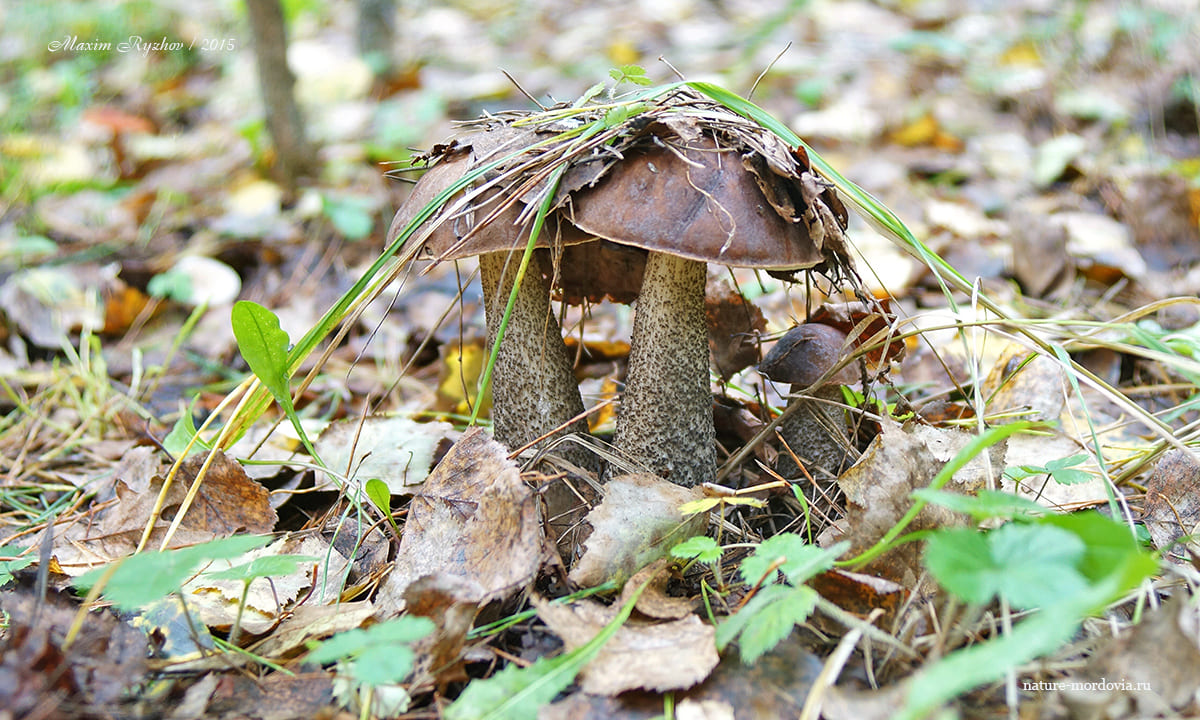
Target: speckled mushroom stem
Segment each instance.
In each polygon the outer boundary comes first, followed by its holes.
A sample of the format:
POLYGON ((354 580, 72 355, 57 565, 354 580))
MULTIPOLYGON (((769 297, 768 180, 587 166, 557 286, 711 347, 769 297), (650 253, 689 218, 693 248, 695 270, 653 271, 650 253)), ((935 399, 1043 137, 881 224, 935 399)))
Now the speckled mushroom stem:
MULTIPOLYGON (((857 454, 851 444, 846 429, 844 414, 839 404, 844 401, 838 385, 820 387, 809 397, 795 397, 789 403, 790 415, 780 423, 779 432, 788 447, 805 465, 816 481, 828 480, 839 475, 854 462, 857 454)), ((781 448, 775 471, 785 478, 794 479, 803 475, 786 449, 781 448)), ((790 391, 795 394, 806 388, 794 384, 790 391)))
MULTIPOLYGON (((560 327, 550 308, 549 291, 543 279, 535 255, 526 271, 502 340, 492 378, 492 416, 494 437, 514 450, 583 413, 583 405, 572 367, 572 359, 563 341, 560 327)), ((512 289, 519 262, 519 255, 500 252, 481 255, 479 261, 489 339, 489 346, 493 345, 512 289)), ((568 444, 555 452, 585 467, 595 464, 595 456, 568 444)), ((579 419, 559 433, 588 432, 586 419, 579 419)))
POLYGON ((716 457, 709 370, 709 354, 704 308, 706 264, 652 251, 647 259, 641 291, 637 300, 626 386, 619 412, 614 442, 620 452, 680 486, 690 487, 715 480, 716 457))

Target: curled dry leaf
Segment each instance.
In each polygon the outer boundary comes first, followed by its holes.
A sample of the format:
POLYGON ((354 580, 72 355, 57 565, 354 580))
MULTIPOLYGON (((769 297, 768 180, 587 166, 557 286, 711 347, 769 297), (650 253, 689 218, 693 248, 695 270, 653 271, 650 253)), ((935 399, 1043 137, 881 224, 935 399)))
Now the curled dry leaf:
POLYGON ((711 366, 723 380, 727 380, 742 370, 757 363, 760 358, 758 335, 766 330, 766 320, 761 310, 733 288, 726 279, 710 275, 705 294, 705 310, 711 366))
POLYGON ((610 579, 621 580, 630 576, 644 565, 664 555, 673 544, 703 531, 706 521, 704 514, 685 519, 679 509, 684 503, 701 499, 703 495, 700 488, 684 488, 652 475, 643 473, 615 477, 604 485, 604 500, 585 517, 594 530, 586 542, 586 550, 570 574, 570 580, 584 588, 598 585, 610 579))
MULTIPOLYGON (((798 634, 794 634, 752 665, 744 665, 736 653, 728 653, 704 682, 692 688, 675 693, 677 718, 797 718, 825 662, 801 643, 798 634)), ((663 698, 647 693, 627 692, 615 697, 592 695, 585 692, 577 692, 543 709, 539 715, 540 720, 649 720, 662 715, 663 698)), ((893 716, 898 706, 894 701, 890 708, 893 716)))
MULTIPOLYGON (((159 473, 165 466, 139 454, 121 465, 131 474, 116 479, 114 486, 117 502, 105 510, 96 525, 73 524, 56 537, 54 554, 65 573, 72 576, 78 575, 97 565, 132 554, 151 516, 164 481, 159 473)), ((218 451, 190 508, 169 546, 180 547, 231 536, 238 533, 261 534, 273 531, 278 516, 269 501, 269 493, 261 484, 249 478, 237 461, 218 451)), ((186 458, 167 493, 162 512, 150 537, 149 547, 157 547, 205 460, 205 454, 186 458)))
POLYGON ((440 687, 449 682, 464 681, 468 679, 463 666, 462 653, 480 605, 473 597, 477 591, 477 584, 459 577, 443 573, 420 578, 408 586, 403 594, 409 614, 428 618, 436 624, 436 631, 412 644, 416 659, 411 683, 415 686, 435 681, 440 687))
POLYGON ((276 660, 291 659, 308 651, 307 642, 311 640, 319 640, 360 626, 375 614, 375 608, 370 602, 363 601, 324 605, 306 603, 299 605, 259 644, 252 649, 257 656, 276 660))
MULTIPOLYGON (((587 693, 613 695, 638 688, 659 691, 673 690, 691 687, 706 678, 719 661, 715 646, 715 629, 692 614, 677 620, 653 624, 632 618, 623 625, 582 672, 581 687, 587 693)), ((619 613, 620 605, 607 606, 590 600, 566 605, 535 599, 534 603, 540 617, 556 635, 562 638, 568 649, 578 648, 596 636, 619 613)))
POLYGON ((508 457, 509 451, 478 428, 469 431, 454 445, 426 480, 422 494, 414 495, 393 570, 381 587, 377 601, 384 615, 393 614, 405 608, 404 594, 409 585, 423 576, 442 573, 459 577, 476 587, 460 599, 483 603, 498 598, 530 582, 541 565, 543 541, 535 497, 522 481, 517 467, 508 457))
POLYGON ((666 590, 670 576, 667 571, 672 563, 666 557, 651 563, 637 573, 627 582, 615 605, 619 607, 623 606, 640 587, 647 585, 634 605, 637 611, 649 617, 659 619, 680 619, 693 613, 694 603, 688 598, 667 595, 666 590))
POLYGON ((243 630, 252 634, 261 634, 271 629, 281 615, 313 584, 313 566, 321 563, 304 563, 290 574, 254 578, 250 583, 239 619, 239 608, 242 604, 243 584, 240 580, 216 579, 207 574, 252 562, 258 559, 289 553, 296 542, 283 538, 266 547, 251 551, 238 558, 215 560, 206 567, 204 571, 183 585, 183 594, 190 610, 205 625, 211 628, 228 629, 237 621, 243 630))
POLYGON ((60 716, 67 707, 112 707, 145 677, 149 647, 144 635, 111 613, 92 613, 68 650, 63 649, 64 640, 77 613, 77 607, 61 605, 53 598, 40 598, 29 590, 0 593, 0 605, 7 617, 8 629, 0 639, 0 703, 8 717, 60 716))
MULTIPOLYGON (((833 569, 812 578, 806 583, 824 598, 846 611, 865 618, 875 609, 882 609, 884 614, 872 622, 879 627, 890 627, 908 594, 902 586, 890 580, 870 575, 833 569)), ((815 619, 819 620, 822 616, 817 615, 815 619)))

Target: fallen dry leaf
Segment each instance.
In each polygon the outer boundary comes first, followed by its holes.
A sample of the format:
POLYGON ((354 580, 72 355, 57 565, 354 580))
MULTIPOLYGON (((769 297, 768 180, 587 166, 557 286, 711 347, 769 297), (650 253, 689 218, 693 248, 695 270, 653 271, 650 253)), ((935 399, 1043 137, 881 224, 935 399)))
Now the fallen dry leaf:
MULTIPOLYGON (((114 483, 116 502, 103 510, 96 524, 69 523, 62 531, 56 531, 54 554, 63 572, 71 576, 79 575, 93 567, 133 554, 150 518, 163 484, 163 463, 156 461, 148 450, 134 448, 118 466, 125 475, 116 476, 114 483)), ((240 464, 218 451, 191 508, 168 545, 173 548, 197 544, 240 533, 263 534, 273 531, 277 516, 270 504, 268 491, 246 475, 240 464)), ((198 455, 185 460, 164 501, 163 510, 150 536, 149 547, 158 547, 206 456, 198 455)))
POLYGON ((680 619, 692 614, 695 605, 690 598, 667 595, 666 590, 670 575, 667 571, 673 562, 665 557, 646 566, 627 581, 621 594, 614 605, 622 607, 638 589, 645 586, 635 603, 635 609, 642 614, 655 619, 680 619))
POLYGON ((404 594, 407 610, 411 615, 429 618, 436 624, 436 632, 413 643, 413 648, 416 658, 411 684, 417 686, 430 682, 442 687, 447 683, 467 680, 462 657, 468 635, 480 606, 472 597, 476 591, 476 585, 459 577, 443 573, 420 578, 408 586, 404 594))
MULTIPOLYGON (((884 418, 881 432, 872 442, 858 462, 839 477, 838 482, 846 497, 846 538, 852 542, 851 553, 862 552, 882 537, 907 511, 913 502, 910 495, 913 490, 926 487, 948 461, 975 436, 964 431, 913 424, 899 425, 884 418)), ((910 542, 880 557, 864 568, 869 572, 897 581, 910 589, 921 574, 920 544, 910 542)), ((995 479, 1003 468, 1002 462, 1003 442, 973 459, 956 473, 943 490, 971 494, 987 485, 989 477, 995 479)), ((908 527, 909 531, 962 525, 963 516, 936 505, 927 505, 908 527)))
MULTIPOLYGON (((583 691, 594 694, 614 695, 633 689, 664 691, 691 687, 706 678, 719 661, 715 646, 715 629, 693 614, 677 620, 654 623, 630 619, 609 639, 600 652, 582 671, 580 684, 583 691)), ((586 600, 570 604, 554 604, 535 598, 533 602, 541 619, 563 640, 570 651, 587 643, 615 618, 620 609, 619 605, 608 605, 586 600)))
POLYGON ((360 626, 375 614, 376 609, 370 602, 362 601, 325 605, 306 603, 299 605, 277 626, 273 632, 250 650, 258 656, 276 660, 290 659, 306 653, 309 649, 306 644, 310 640, 319 640, 360 626))
POLYGON ((824 598, 846 611, 865 618, 875 609, 883 609, 883 614, 872 622, 879 627, 890 627, 908 594, 902 586, 890 580, 865 574, 833 569, 812 578, 806 583, 824 598))
POLYGON ((766 320, 761 310, 731 286, 724 277, 710 275, 705 292, 705 312, 711 363, 714 370, 723 380, 727 380, 742 370, 758 363, 760 359, 758 337, 766 328, 766 320))
MULTIPOLYGON (((794 634, 750 666, 743 664, 736 653, 727 653, 706 681, 697 686, 675 693, 677 710, 687 705, 687 718, 730 717, 721 713, 732 707, 734 719, 786 718, 798 717, 812 685, 823 666, 823 661, 800 641, 798 634, 794 634)), ((648 720, 662 715, 663 698, 659 695, 635 690, 611 697, 578 692, 542 709, 538 720, 648 720)), ((892 703, 893 715, 897 705, 892 703)))
POLYGON ((1083 683, 1103 683, 1102 687, 1074 690, 1068 685, 1059 691, 1060 699, 1079 717, 1086 715, 1094 717, 1163 717, 1194 708, 1200 688, 1200 621, 1195 604, 1186 594, 1178 594, 1160 608, 1146 613, 1141 622, 1122 635, 1109 641, 1093 655, 1087 667, 1071 679, 1083 683))
MULTIPOLYGON (((410 495, 429 475, 440 444, 455 436, 454 428, 446 422, 418 422, 402 414, 341 421, 330 424, 314 443, 317 453, 332 470, 344 474, 361 486, 371 479, 380 479, 387 484, 393 495, 410 495)), ((335 490, 334 484, 327 479, 318 483, 318 488, 335 490)))
POLYGON ((423 576, 440 573, 458 576, 477 586, 467 595, 475 602, 485 603, 527 584, 535 576, 543 556, 543 540, 535 497, 522 481, 517 466, 508 459, 508 450, 478 427, 469 431, 454 445, 426 480, 422 493, 413 497, 394 567, 380 589, 377 602, 385 617, 405 608, 404 594, 409 585, 423 576))
POLYGON ((210 697, 205 718, 253 718, 257 720, 307 720, 320 717, 338 717, 329 711, 333 701, 333 676, 325 673, 297 675, 273 673, 264 678, 234 674, 224 674, 210 697))
POLYGON ((63 650, 64 639, 77 613, 77 607, 58 603, 55 597, 47 601, 28 591, 0 592, 0 610, 6 615, 8 628, 0 639, 0 708, 15 717, 57 717, 60 713, 71 714, 68 707, 112 707, 144 677, 149 649, 144 635, 110 613, 92 613, 68 650, 63 650))
MULTIPOLYGON (((270 507, 267 490, 246 475, 241 465, 218 450, 206 473, 196 497, 180 527, 210 535, 210 539, 230 536, 237 532, 262 533, 272 532, 277 518, 275 511, 270 507)), ((119 503, 102 518, 99 529, 104 535, 134 532, 140 533, 149 520, 163 482, 157 475, 142 489, 135 489, 119 479, 115 487, 119 503)), ((205 460, 205 455, 197 455, 184 460, 179 472, 167 494, 157 526, 164 529, 169 525, 205 460)))
POLYGON ((1172 547, 1181 537, 1195 535, 1200 525, 1200 462, 1193 453, 1179 449, 1173 449, 1162 455, 1146 483, 1146 487, 1143 520, 1154 544, 1167 557, 1177 562, 1190 562, 1200 551, 1195 540, 1190 540, 1186 546, 1190 553, 1178 546, 1172 547))
POLYGON ((651 474, 642 474, 616 476, 604 485, 604 500, 584 518, 594 529, 585 542, 585 552, 570 573, 570 579, 579 586, 592 587, 611 579, 619 582, 650 562, 665 555, 672 545, 702 532, 707 521, 704 513, 686 519, 678 509, 685 503, 703 498, 702 488, 684 488, 651 474))
MULTIPOLYGON (((256 578, 251 581, 243 603, 243 583, 238 580, 213 579, 208 573, 220 571, 266 557, 290 553, 290 547, 296 544, 287 538, 283 538, 268 546, 251 551, 237 558, 216 560, 206 566, 204 572, 189 580, 182 588, 189 607, 204 625, 215 629, 228 630, 237 619, 243 631, 256 635, 264 633, 275 625, 279 618, 312 584, 314 562, 304 563, 292 574, 256 578)), ((321 557, 315 554, 310 557, 321 557)))

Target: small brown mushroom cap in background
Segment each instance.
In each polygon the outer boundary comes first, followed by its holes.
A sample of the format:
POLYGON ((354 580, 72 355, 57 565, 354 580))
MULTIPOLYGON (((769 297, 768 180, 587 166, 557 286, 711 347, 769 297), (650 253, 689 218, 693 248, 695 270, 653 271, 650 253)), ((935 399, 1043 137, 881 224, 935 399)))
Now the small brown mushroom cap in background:
POLYGON ((805 323, 794 327, 778 340, 759 365, 760 372, 772 381, 789 384, 793 395, 788 404, 788 413, 779 426, 779 434, 788 447, 781 449, 775 472, 788 479, 796 478, 800 471, 791 455, 799 456, 812 476, 818 479, 826 473, 835 477, 852 464, 857 454, 848 436, 844 414, 840 406, 842 400, 840 386, 854 384, 859 378, 853 365, 844 365, 828 377, 824 377, 840 363, 846 351, 846 334, 831 326, 820 323, 805 323), (799 398, 794 395, 807 390, 809 396, 799 398))

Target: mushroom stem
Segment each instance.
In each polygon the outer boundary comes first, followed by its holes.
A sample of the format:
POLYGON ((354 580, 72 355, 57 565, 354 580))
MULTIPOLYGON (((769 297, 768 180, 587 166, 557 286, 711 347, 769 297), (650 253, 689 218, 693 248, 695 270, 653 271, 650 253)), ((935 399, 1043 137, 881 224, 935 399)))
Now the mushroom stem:
POLYGON ((614 444, 628 457, 674 483, 688 488, 715 479, 716 459, 704 300, 707 264, 652 251, 647 259, 642 287, 637 301, 626 387, 619 412, 614 444))
MULTIPOLYGON (((816 481, 827 473, 835 478, 854 462, 856 455, 847 433, 844 414, 840 406, 843 399, 838 385, 827 385, 817 389, 808 397, 796 397, 789 401, 788 413, 779 426, 779 433, 789 449, 803 462, 816 481)), ((787 449, 781 449, 775 471, 785 478, 794 478, 802 474, 787 449)), ((795 395, 806 388, 792 384, 791 390, 795 395)))
MULTIPOLYGON (((520 286, 499 350, 492 377, 492 416, 494 438, 512 449, 518 448, 583 414, 583 404, 572 368, 573 362, 549 303, 549 289, 544 283, 536 256, 532 259, 520 286)), ((493 346, 513 287, 519 263, 506 252, 480 254, 479 263, 484 297, 489 346, 493 346)), ((596 464, 594 456, 580 449, 577 453, 565 448, 562 455, 585 467, 596 464)), ((588 433, 587 421, 581 418, 569 424, 558 435, 575 432, 588 433)))

